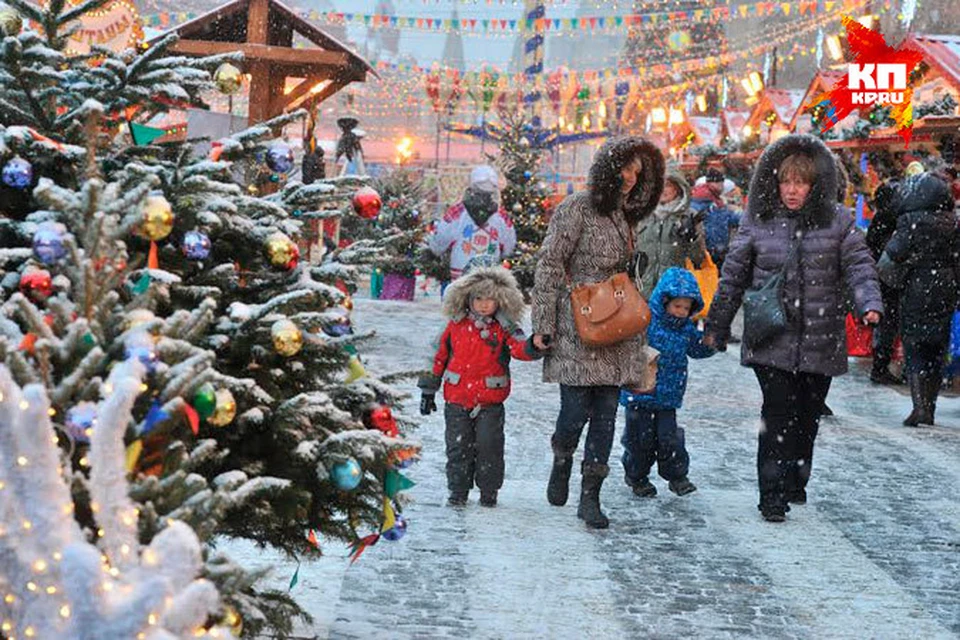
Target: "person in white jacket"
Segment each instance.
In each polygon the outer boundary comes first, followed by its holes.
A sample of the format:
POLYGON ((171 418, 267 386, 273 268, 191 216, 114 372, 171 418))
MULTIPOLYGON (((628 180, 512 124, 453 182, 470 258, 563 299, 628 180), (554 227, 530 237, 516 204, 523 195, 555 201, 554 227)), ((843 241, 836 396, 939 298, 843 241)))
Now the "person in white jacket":
POLYGON ((499 204, 499 178, 495 169, 488 165, 481 165, 474 168, 470 176, 470 182, 461 201, 450 208, 437 223, 428 240, 429 251, 442 258, 449 251, 451 278, 455 280, 472 265, 491 266, 498 265, 515 251, 516 243, 516 231, 509 216, 499 204))

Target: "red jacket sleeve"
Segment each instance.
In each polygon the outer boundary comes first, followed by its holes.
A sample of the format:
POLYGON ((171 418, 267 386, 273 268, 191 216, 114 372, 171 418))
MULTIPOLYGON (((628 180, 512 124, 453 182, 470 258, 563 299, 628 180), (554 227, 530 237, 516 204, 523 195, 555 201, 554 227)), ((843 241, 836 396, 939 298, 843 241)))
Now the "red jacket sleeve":
POLYGON ((448 323, 438 340, 435 353, 433 357, 433 364, 430 375, 426 374, 422 375, 418 382, 418 387, 426 393, 437 393, 441 385, 442 377, 451 356, 451 331, 452 323, 448 323))
POLYGON ((531 361, 539 359, 543 356, 533 345, 531 340, 525 337, 522 331, 517 330, 511 334, 509 331, 505 330, 505 341, 511 355, 514 359, 525 361, 531 361))

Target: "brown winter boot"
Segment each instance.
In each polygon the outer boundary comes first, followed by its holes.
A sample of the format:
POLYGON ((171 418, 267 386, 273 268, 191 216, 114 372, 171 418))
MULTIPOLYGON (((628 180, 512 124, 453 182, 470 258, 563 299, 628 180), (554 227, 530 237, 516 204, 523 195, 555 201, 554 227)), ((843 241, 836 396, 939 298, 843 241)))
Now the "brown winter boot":
POLYGON ((604 529, 609 527, 609 520, 601 510, 599 496, 602 485, 609 472, 609 465, 585 461, 582 465, 582 488, 577 517, 583 519, 589 528, 604 529))

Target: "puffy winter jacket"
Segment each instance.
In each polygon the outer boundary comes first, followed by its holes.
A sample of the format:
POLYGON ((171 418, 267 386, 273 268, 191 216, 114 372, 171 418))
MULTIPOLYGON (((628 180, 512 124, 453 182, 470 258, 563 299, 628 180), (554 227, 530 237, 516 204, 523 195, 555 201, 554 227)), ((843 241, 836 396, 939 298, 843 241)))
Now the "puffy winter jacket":
POLYGON ((704 305, 697 282, 692 273, 684 269, 671 267, 662 275, 650 299, 651 321, 647 334, 648 344, 660 352, 655 391, 651 394, 637 394, 627 389, 621 389, 620 403, 626 406, 634 405, 656 410, 676 409, 681 407, 688 376, 688 358, 707 358, 716 352, 702 343, 703 335, 689 318, 678 318, 666 313, 666 303, 679 296, 693 299, 691 316, 700 311, 704 305))
POLYGON ((706 247, 715 260, 722 260, 726 254, 730 243, 731 231, 739 226, 741 217, 739 213, 723 204, 719 197, 709 193, 709 185, 699 185, 693 189, 690 205, 691 210, 702 215, 704 228, 706 247))
POLYGON ((495 319, 482 329, 469 317, 449 322, 440 338, 433 360, 432 375, 421 378, 419 386, 425 393, 436 393, 443 379, 444 401, 471 409, 479 405, 490 405, 504 402, 509 395, 511 387, 509 372, 510 357, 525 361, 536 360, 541 356, 519 328, 510 333, 495 319))
POLYGON ((904 286, 900 295, 901 331, 902 337, 926 342, 947 344, 949 337, 951 319, 958 302, 958 271, 960 256, 960 241, 953 212, 954 202, 949 185, 929 172, 907 179, 900 187, 901 211, 896 230, 886 247, 885 251, 891 260, 905 269, 904 286))
POLYGON ((680 192, 679 198, 668 203, 658 204, 653 214, 641 220, 635 228, 635 244, 638 251, 645 253, 648 259, 647 266, 641 278, 641 293, 645 298, 649 299, 661 275, 670 267, 684 267, 688 258, 696 269, 701 267, 705 256, 704 231, 702 224, 695 224, 689 207, 690 201, 690 186, 681 174, 674 172, 668 172, 666 179, 672 181, 680 192), (688 232, 692 232, 689 237, 684 237, 688 232))
POLYGON ((486 264, 499 264, 503 258, 510 256, 516 247, 516 231, 510 218, 502 208, 490 217, 481 225, 474 220, 463 203, 459 203, 449 209, 438 223, 429 239, 429 250, 441 258, 449 250, 451 275, 455 278, 459 277, 472 261, 480 261, 486 264))
POLYGON ((709 313, 706 331, 722 343, 728 338, 731 323, 746 290, 759 288, 780 271, 800 236, 797 252, 786 268, 782 300, 788 321, 787 329, 759 346, 742 345, 741 361, 744 366, 763 365, 787 371, 835 376, 846 372, 845 323, 846 312, 844 285, 852 292, 857 315, 883 310, 875 265, 861 233, 850 216, 838 211, 836 169, 832 155, 822 141, 810 135, 789 135, 768 146, 759 161, 751 183, 748 211, 723 265, 720 283, 709 313), (796 152, 812 157, 815 163, 816 179, 802 208, 795 212, 788 211, 781 203, 776 172, 784 159, 796 152))

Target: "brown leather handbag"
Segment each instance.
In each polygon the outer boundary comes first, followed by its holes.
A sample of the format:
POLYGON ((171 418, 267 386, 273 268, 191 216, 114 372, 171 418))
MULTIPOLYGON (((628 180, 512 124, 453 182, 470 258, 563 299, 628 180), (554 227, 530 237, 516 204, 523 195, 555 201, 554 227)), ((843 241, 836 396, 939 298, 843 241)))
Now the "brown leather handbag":
MULTIPOLYGON (((571 300, 573 316, 576 328, 582 342, 587 346, 600 347, 612 345, 640 334, 648 328, 651 318, 650 309, 627 273, 623 272, 614 275, 602 282, 578 285, 571 292, 571 300)), ((633 254, 632 230, 631 228, 628 242, 629 254, 633 254)))

